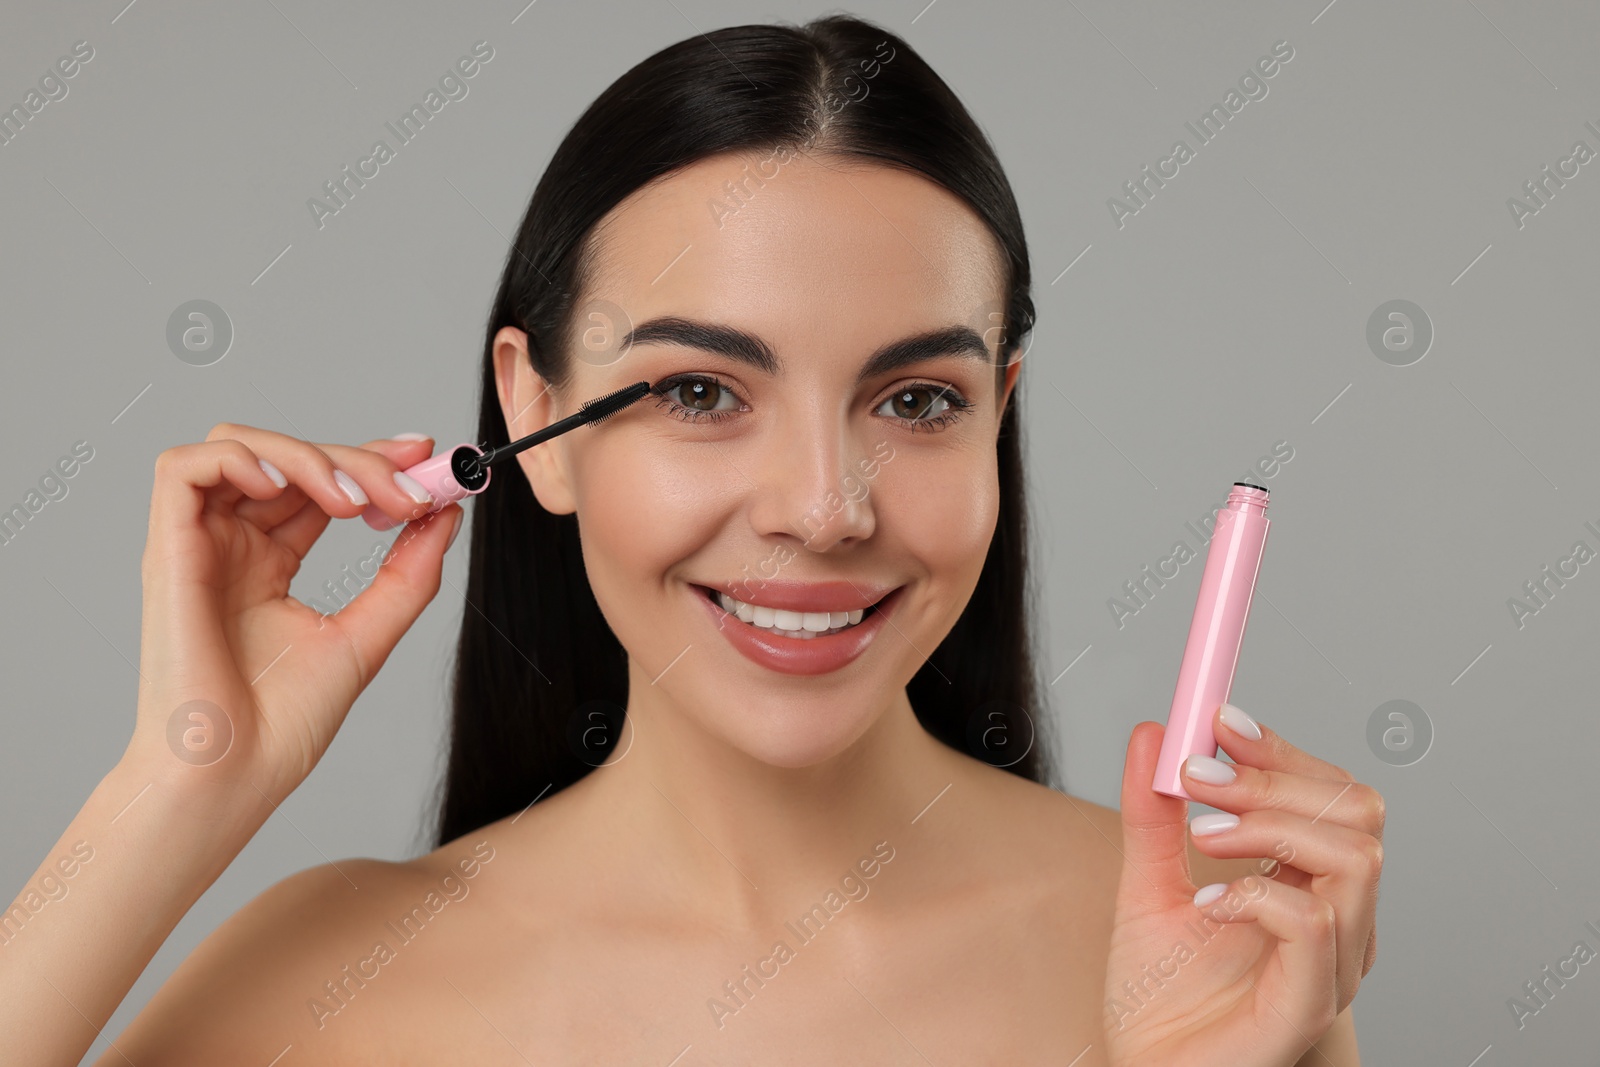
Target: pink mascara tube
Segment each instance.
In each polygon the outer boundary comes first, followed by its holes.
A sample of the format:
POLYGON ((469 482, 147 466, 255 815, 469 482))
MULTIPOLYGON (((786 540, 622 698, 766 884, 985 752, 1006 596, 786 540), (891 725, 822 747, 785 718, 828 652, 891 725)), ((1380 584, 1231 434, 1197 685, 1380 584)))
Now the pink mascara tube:
MULTIPOLYGON (((583 425, 597 425, 651 392, 649 382, 641 381, 602 397, 585 402, 578 412, 518 440, 485 451, 477 446, 464 443, 409 467, 403 472, 422 485, 432 499, 428 512, 438 512, 450 503, 485 491, 489 484, 492 464, 501 462, 531 447, 583 425)), ((374 530, 384 531, 399 525, 374 504, 365 509, 362 518, 374 530)))
POLYGON ((1193 801, 1182 786, 1180 772, 1185 759, 1197 753, 1215 758, 1218 750, 1211 724, 1217 708, 1228 700, 1270 521, 1264 516, 1269 494, 1264 487, 1235 481, 1225 504, 1218 512, 1152 786, 1157 793, 1193 801))

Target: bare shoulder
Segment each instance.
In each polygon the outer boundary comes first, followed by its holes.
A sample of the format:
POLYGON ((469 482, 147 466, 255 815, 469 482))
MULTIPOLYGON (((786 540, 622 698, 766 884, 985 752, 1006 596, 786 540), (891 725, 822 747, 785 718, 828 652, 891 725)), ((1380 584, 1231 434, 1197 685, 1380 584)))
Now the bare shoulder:
POLYGON ((994 881, 1030 887, 1047 897, 1058 898, 1063 891, 1073 897, 1072 906, 1109 915, 1122 860, 1120 820, 1116 811, 962 754, 953 785, 922 820, 963 825, 963 840, 981 859, 972 874, 994 881))
POLYGON ((176 970, 95 1066, 106 1067, 128 1063, 159 1063, 167 1067, 235 1062, 267 1062, 293 1048, 296 1063, 365 1062, 348 1048, 360 1039, 354 1028, 329 1027, 328 1019, 342 1007, 337 994, 353 967, 370 958, 383 925, 401 904, 425 895, 443 860, 435 853, 404 863, 364 858, 346 859, 301 870, 264 889, 207 936, 176 970))
MULTIPOLYGON (((1122 824, 1120 810, 1003 771, 993 770, 998 779, 994 785, 1004 804, 1013 810, 1020 820, 1032 828, 1036 858, 1047 861, 1053 858, 1070 868, 1072 875, 1088 875, 1097 892, 1107 895, 1107 904, 1114 896, 1123 861, 1122 824)), ((1258 871, 1259 861, 1247 858, 1217 859, 1199 851, 1191 838, 1188 843, 1191 879, 1197 887, 1214 882, 1229 882, 1258 871)))

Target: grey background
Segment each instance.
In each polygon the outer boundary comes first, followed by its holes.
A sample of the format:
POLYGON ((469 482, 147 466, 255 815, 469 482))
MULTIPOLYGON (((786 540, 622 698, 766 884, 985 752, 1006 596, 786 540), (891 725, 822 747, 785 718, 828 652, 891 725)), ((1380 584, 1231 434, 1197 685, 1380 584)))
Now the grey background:
MULTIPOLYGON (((1600 526, 1594 454, 1596 221, 1600 216, 1600 162, 1591 162, 1519 229, 1505 203, 1581 139, 1600 151, 1594 5, 1489 1, 986 5, 940 0, 849 7, 903 35, 946 78, 994 140, 1024 210, 1040 309, 1023 387, 1044 607, 1042 642, 1068 791, 1115 807, 1128 730, 1166 715, 1202 564, 1197 558, 1119 629, 1107 602, 1164 555, 1226 491, 1281 440, 1294 452, 1270 477, 1272 531, 1232 699, 1295 742, 1381 789, 1389 804, 1379 959, 1354 1006, 1366 1063, 1495 1064, 1592 1059, 1600 967, 1588 966, 1519 1032, 1506 1001, 1600 922, 1592 797, 1600 565, 1589 564, 1519 629, 1506 602, 1600 526), (1369 315, 1393 298, 1424 308, 1436 334, 1425 358, 1401 368, 1379 359, 1365 341, 1369 315), (1280 39, 1296 53, 1210 145, 1185 130, 1280 39), (1424 759, 1402 767, 1366 739, 1372 713, 1391 699, 1414 702, 1435 734, 1424 759), (1197 156, 1119 230, 1106 203, 1182 136, 1197 156)), ((8 9, 0 39, 0 103, 10 106, 80 38, 96 55, 0 154, 4 387, 0 394, 0 502, 9 508, 80 438, 95 456, 0 555, 5 621, 0 874, 10 900, 126 744, 134 709, 142 550, 155 454, 226 419, 351 444, 412 429, 469 440, 484 319, 510 235, 553 148, 585 105, 628 66, 672 41, 726 24, 809 18, 831 7, 670 1, 660 3, 258 4, 98 1, 8 9), (320 231, 306 205, 479 40, 495 58, 320 231), (193 298, 223 307, 236 333, 226 357, 206 368, 180 362, 164 340, 168 315, 193 298)), ((455 554, 441 593, 355 708, 325 759, 183 921, 106 1028, 115 1036, 200 939, 252 896, 293 871, 349 856, 412 856, 438 768, 449 648, 463 609, 464 554, 455 554)), ((369 552, 370 531, 346 522, 329 529, 295 583, 302 599, 369 552)))

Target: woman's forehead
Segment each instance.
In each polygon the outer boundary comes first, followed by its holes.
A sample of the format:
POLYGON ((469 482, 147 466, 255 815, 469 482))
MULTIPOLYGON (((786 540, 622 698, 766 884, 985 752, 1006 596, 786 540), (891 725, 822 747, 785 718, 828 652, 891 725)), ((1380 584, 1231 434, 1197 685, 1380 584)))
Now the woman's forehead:
POLYGON ((918 320, 933 310, 948 318, 952 308, 994 304, 1002 283, 998 246, 981 219, 956 196, 925 177, 898 169, 797 156, 785 163, 732 153, 704 159, 636 192, 611 211, 597 228, 591 263, 591 293, 620 304, 636 319, 693 305, 696 314, 753 315, 779 308, 787 318, 806 310, 857 317, 899 307, 918 320))

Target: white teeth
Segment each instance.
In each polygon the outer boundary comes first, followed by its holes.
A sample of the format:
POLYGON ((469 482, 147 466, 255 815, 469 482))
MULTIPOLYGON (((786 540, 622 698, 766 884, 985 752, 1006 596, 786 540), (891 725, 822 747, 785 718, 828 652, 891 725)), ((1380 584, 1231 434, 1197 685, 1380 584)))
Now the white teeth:
POLYGON ((866 609, 832 612, 799 612, 747 604, 717 590, 716 599, 723 610, 754 626, 785 636, 807 639, 820 635, 830 634, 861 622, 866 609))

